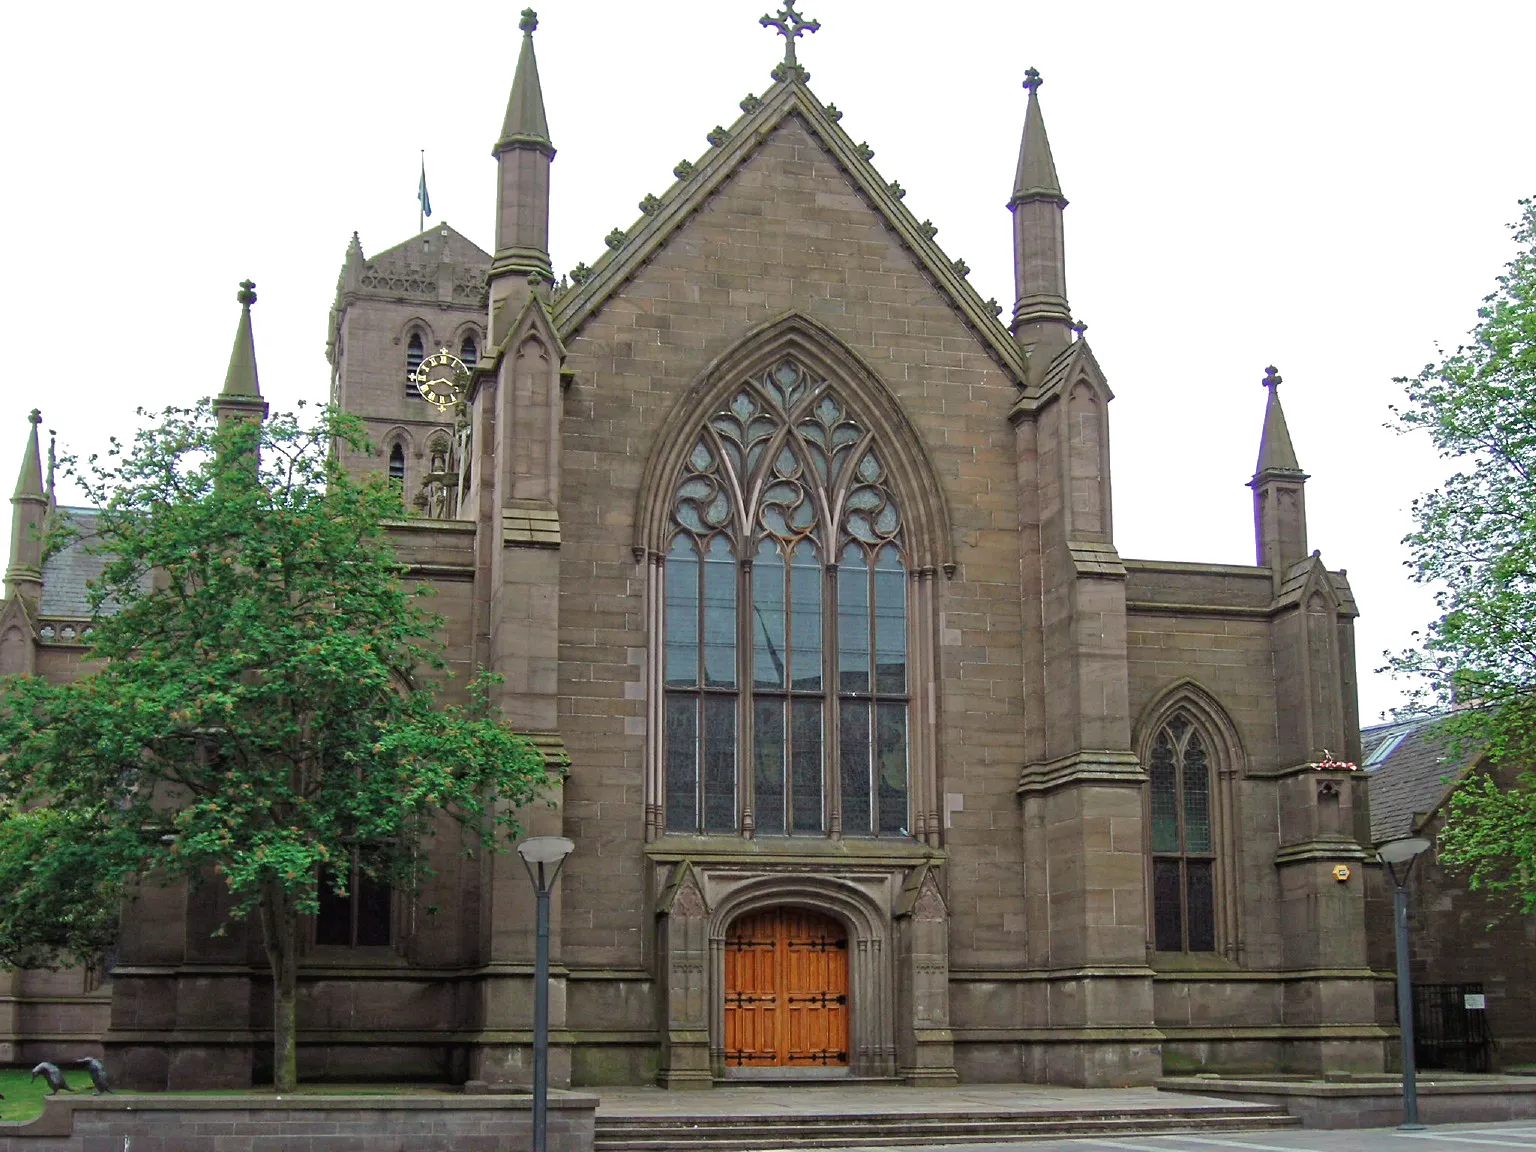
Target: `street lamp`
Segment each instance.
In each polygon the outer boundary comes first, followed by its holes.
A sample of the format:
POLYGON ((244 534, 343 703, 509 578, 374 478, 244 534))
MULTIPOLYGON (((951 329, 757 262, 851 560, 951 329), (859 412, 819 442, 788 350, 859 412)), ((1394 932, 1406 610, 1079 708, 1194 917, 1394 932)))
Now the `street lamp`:
POLYGON ((1418 1112, 1408 929, 1408 895, 1406 887, 1415 859, 1432 845, 1425 837, 1406 837, 1378 845, 1378 858, 1386 867, 1394 885, 1394 916, 1397 965, 1397 992, 1403 1083, 1403 1129, 1421 1129, 1418 1112))
POLYGON ((566 857, 574 850, 574 843, 566 837, 532 837, 519 842, 517 849, 532 882, 536 896, 536 947, 534 1001, 534 1051, 532 1137, 532 1152, 546 1152, 547 1134, 549 944, 550 932, 550 892, 566 857))

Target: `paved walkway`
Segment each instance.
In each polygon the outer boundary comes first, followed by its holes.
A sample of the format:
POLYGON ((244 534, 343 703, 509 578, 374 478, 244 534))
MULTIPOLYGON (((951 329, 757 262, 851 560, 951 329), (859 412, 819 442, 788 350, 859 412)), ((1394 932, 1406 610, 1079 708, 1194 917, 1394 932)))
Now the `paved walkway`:
POLYGON ((1130 1112, 1179 1108, 1202 1109, 1266 1108, 1262 1105, 1247 1105, 1208 1096, 1158 1090, 1154 1088, 1080 1089, 1040 1085, 963 1085, 946 1088, 920 1088, 881 1084, 816 1085, 794 1084, 729 1084, 706 1090, 670 1091, 652 1087, 581 1088, 600 1097, 598 1117, 733 1116, 795 1116, 866 1115, 1084 1112, 1091 1113, 1130 1112))
MULTIPOLYGON (((1536 1152, 1536 1129, 1529 1120, 1493 1124, 1436 1125, 1411 1133, 1392 1128, 1345 1130, 1301 1130, 1246 1133, 1187 1134, 1057 1140, 1007 1141, 906 1147, 899 1152, 986 1152, 1509 1152, 1513 1149, 1536 1152)), ((844 1152, 893 1152, 887 1144, 840 1150, 844 1152)))

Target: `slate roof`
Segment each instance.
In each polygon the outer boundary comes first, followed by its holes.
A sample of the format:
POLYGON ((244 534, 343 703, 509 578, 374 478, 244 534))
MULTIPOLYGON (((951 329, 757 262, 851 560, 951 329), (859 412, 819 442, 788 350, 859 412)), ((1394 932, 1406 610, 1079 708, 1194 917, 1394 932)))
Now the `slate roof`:
MULTIPOLYGON (((59 507, 58 513, 68 517, 78 530, 78 536, 46 558, 43 567, 43 587, 39 615, 44 618, 88 619, 92 616, 87 585, 100 577, 110 558, 106 555, 90 551, 94 541, 97 510, 89 508, 59 507)), ((109 604, 105 610, 108 615, 114 610, 109 604)), ((145 588, 149 585, 146 575, 145 588)))
POLYGON ((1444 731, 1444 714, 1362 729, 1363 768, 1369 775, 1372 841, 1378 843, 1415 834, 1422 818, 1435 812, 1452 787, 1480 757, 1477 749, 1463 750, 1459 756, 1454 753, 1449 735, 1444 731))

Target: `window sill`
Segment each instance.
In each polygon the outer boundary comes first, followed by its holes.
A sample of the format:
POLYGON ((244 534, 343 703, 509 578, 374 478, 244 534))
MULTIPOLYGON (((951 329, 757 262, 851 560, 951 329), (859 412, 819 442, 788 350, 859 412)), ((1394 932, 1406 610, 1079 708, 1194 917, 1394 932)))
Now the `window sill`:
POLYGON ((671 834, 645 845, 646 856, 659 862, 736 862, 753 861, 818 862, 830 860, 916 863, 922 861, 943 862, 947 853, 908 837, 848 838, 838 840, 810 837, 762 837, 749 840, 733 836, 708 836, 671 834))
POLYGON ((1157 974, 1184 974, 1197 975, 1201 973, 1243 971, 1242 966, 1217 952, 1195 953, 1163 951, 1149 951, 1148 964, 1157 974))
POLYGON ((360 968, 409 968, 409 961, 392 945, 362 946, 353 947, 340 945, 311 945, 301 958, 301 967, 305 969, 360 968))

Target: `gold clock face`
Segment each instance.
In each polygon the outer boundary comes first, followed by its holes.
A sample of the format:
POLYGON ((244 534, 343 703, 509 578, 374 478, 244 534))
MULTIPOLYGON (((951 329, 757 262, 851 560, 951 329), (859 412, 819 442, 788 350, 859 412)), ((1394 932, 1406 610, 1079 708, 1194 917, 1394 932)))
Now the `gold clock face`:
POLYGON ((419 392, 427 401, 435 405, 441 413, 464 398, 467 393, 471 373, 466 365, 445 347, 423 360, 411 377, 419 392))

